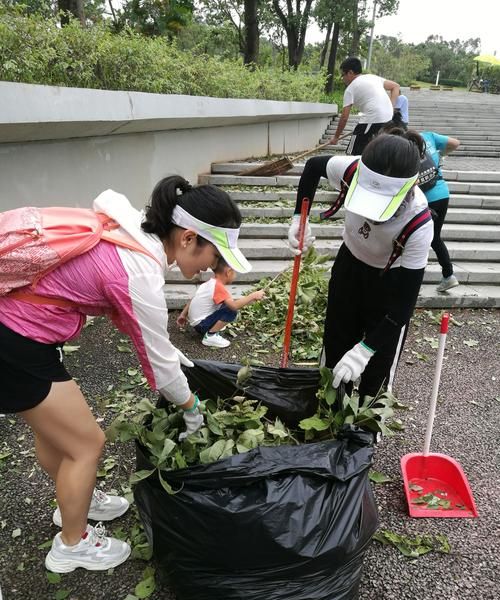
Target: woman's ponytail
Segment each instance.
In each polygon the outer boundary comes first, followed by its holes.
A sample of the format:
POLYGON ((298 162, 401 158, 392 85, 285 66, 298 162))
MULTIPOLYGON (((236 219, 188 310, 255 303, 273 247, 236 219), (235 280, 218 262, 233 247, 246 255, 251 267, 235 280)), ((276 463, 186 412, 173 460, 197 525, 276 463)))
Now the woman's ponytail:
POLYGON ((178 202, 178 195, 191 189, 189 182, 180 176, 174 175, 165 178, 158 182, 151 195, 150 202, 146 207, 145 212, 145 219, 142 224, 142 229, 147 233, 157 234, 161 239, 165 239, 168 235, 169 231, 172 227, 172 214, 174 209, 178 202))
POLYGON ((178 175, 172 175, 159 181, 152 192, 149 205, 145 208, 145 219, 142 224, 142 229, 147 233, 156 234, 162 239, 166 239, 175 225, 172 221, 172 214, 174 209, 177 204, 200 221, 217 226, 231 228, 238 228, 242 220, 241 214, 237 206, 226 192, 213 185, 202 185, 193 187, 187 180, 178 175))

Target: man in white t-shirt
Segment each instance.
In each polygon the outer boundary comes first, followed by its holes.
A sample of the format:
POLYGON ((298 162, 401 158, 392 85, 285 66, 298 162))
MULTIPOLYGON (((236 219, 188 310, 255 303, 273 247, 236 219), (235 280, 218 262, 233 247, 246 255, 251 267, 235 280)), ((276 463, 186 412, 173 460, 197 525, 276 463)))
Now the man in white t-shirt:
POLYGON ((356 58, 347 58, 340 67, 344 84, 347 86, 344 93, 343 108, 336 131, 331 143, 336 145, 346 125, 353 106, 362 113, 358 124, 353 130, 347 151, 347 155, 360 155, 367 144, 393 116, 395 104, 400 92, 400 87, 398 83, 372 74, 363 74, 360 60, 356 58), (390 98, 386 92, 390 91, 390 98))

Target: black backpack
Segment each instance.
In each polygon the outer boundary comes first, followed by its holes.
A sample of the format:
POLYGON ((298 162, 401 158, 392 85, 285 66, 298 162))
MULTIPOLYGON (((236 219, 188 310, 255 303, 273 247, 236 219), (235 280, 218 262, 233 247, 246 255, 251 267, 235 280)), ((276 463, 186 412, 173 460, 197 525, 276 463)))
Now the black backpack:
POLYGON ((442 179, 439 168, 435 163, 430 153, 426 151, 423 159, 422 157, 420 164, 418 181, 417 183, 420 189, 424 192, 429 190, 435 186, 438 180, 442 179))

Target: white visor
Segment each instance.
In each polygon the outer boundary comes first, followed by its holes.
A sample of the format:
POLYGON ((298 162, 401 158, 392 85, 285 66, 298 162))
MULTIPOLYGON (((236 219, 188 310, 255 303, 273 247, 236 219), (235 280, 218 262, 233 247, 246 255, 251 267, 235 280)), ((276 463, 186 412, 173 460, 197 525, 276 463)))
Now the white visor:
POLYGON ((348 190, 345 201, 345 209, 373 221, 384 222, 392 217, 416 182, 418 177, 418 172, 410 178, 399 178, 382 175, 371 170, 360 160, 348 190))
POLYGON ((246 273, 251 271, 252 267, 237 246, 237 242, 240 232, 240 228, 225 228, 209 224, 199 220, 193 216, 181 207, 177 205, 173 211, 172 218, 172 222, 178 226, 193 231, 216 246, 217 249, 225 261, 231 268, 240 273, 246 273))

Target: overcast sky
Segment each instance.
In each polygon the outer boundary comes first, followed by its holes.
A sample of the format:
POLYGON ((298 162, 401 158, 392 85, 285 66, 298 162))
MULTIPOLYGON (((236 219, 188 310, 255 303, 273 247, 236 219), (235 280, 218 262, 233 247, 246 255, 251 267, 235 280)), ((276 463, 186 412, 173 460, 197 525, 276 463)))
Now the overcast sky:
POLYGON ((397 15, 382 18, 376 21, 375 28, 375 35, 399 35, 404 42, 423 42, 431 33, 440 35, 447 41, 457 39, 481 38, 481 54, 497 54, 500 58, 500 0, 400 0, 399 10, 397 15))
MULTIPOLYGON (((447 41, 458 39, 464 40, 477 37, 481 37, 481 54, 496 54, 500 59, 500 0, 401 0, 397 15, 377 19, 375 26, 375 35, 390 35, 400 37, 403 41, 416 43, 425 41, 430 34, 439 34, 447 41)), ((313 43, 323 41, 324 37, 314 24, 308 31, 307 41, 313 43)))

